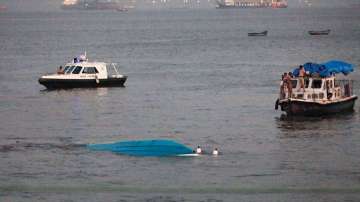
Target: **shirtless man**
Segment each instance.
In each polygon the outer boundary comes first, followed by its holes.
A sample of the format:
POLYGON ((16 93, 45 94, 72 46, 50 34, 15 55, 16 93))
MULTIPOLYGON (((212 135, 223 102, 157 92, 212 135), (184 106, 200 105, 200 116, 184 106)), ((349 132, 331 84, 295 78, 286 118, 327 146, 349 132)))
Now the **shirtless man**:
POLYGON ((284 80, 283 78, 284 87, 285 85, 288 91, 288 98, 291 98, 292 96, 292 87, 291 78, 289 74, 288 73, 284 73, 284 80))
POLYGON ((303 89, 303 92, 305 92, 304 82, 304 78, 306 74, 306 73, 303 66, 301 64, 299 67, 299 75, 300 89, 303 89))

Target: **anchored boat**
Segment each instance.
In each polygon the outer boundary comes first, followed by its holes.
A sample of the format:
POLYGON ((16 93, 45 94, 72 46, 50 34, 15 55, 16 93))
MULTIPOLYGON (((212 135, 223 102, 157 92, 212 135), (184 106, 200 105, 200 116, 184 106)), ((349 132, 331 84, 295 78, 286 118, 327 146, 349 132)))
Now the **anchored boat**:
POLYGON ((109 0, 105 1, 106 0, 64 0, 62 4, 61 8, 66 10, 70 10, 74 9, 79 10, 114 10, 124 7, 117 2, 109 0))
POLYGON ((288 6, 287 0, 216 0, 216 4, 218 5, 215 7, 221 9, 226 8, 287 8, 288 6))
POLYGON ((258 32, 248 33, 248 36, 267 36, 268 31, 266 30, 262 32, 258 32))
POLYGON ((61 67, 58 72, 54 74, 44 75, 39 78, 39 83, 50 89, 78 88, 113 87, 123 87, 126 80, 127 80, 127 76, 120 74, 117 68, 115 63, 95 62, 88 62, 86 55, 78 58, 74 58, 73 62, 67 63, 64 68, 61 67))
POLYGON ((292 72, 294 77, 285 79, 281 82, 280 89, 280 94, 275 105, 275 110, 279 107, 289 115, 318 116, 343 112, 348 111, 352 111, 356 100, 357 96, 353 94, 353 81, 348 78, 344 79, 337 79, 336 74, 340 73, 347 75, 353 71, 353 65, 340 61, 330 61, 323 64, 307 63, 303 65, 306 73, 304 77, 299 76, 299 69, 296 69, 292 72))
POLYGON ((307 32, 311 35, 328 35, 329 34, 331 30, 329 28, 328 30, 324 30, 314 31, 309 31, 307 32))

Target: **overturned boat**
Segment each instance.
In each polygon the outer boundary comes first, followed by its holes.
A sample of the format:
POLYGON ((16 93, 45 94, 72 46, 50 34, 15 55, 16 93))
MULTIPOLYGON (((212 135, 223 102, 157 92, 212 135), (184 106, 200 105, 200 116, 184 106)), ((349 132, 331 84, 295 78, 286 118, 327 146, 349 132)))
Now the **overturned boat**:
POLYGON ((88 144, 87 147, 88 149, 96 151, 107 151, 125 155, 138 156, 155 156, 159 157, 164 156, 196 156, 192 149, 184 145, 172 140, 162 139, 152 139, 148 140, 129 140, 116 142, 112 143, 92 144, 88 144))
POLYGON ((354 106, 357 96, 353 94, 353 81, 346 77, 343 79, 337 79, 336 74, 340 73, 347 75, 353 71, 353 65, 340 61, 330 61, 322 64, 308 63, 303 65, 306 73, 306 77, 300 77, 298 67, 292 72, 293 76, 287 84, 282 81, 280 87, 280 93, 275 105, 275 109, 278 109, 278 107, 288 115, 314 116, 318 116, 349 111, 353 111, 354 106), (290 90, 287 88, 293 88, 290 90))
POLYGON ((78 88, 85 88, 108 87, 123 87, 126 80, 127 80, 127 76, 120 74, 117 68, 115 63, 95 62, 88 62, 86 55, 78 58, 74 58, 73 62, 67 63, 63 69, 62 66, 57 73, 45 75, 41 76, 38 81, 48 89, 55 89, 78 88))

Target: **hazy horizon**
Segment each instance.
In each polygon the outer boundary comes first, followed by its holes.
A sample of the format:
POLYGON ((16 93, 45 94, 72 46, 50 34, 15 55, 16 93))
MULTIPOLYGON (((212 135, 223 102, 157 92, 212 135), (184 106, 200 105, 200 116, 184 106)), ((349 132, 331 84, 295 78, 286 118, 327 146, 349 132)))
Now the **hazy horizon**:
MULTIPOLYGON (((7 6, 9 11, 50 11, 48 12, 55 11, 59 11, 62 0, 0 0, 0 4, 7 6)), ((356 0, 341 0, 343 1, 335 0, 308 0, 306 1, 311 2, 311 6, 315 8, 319 7, 323 7, 332 8, 341 7, 350 8, 354 6, 358 6, 360 3, 360 1, 356 0)), ((306 7, 305 0, 288 0, 289 8, 306 7)), ((137 8, 151 8, 150 0, 137 0, 137 8)), ((200 0, 200 4, 199 8, 211 8, 215 0, 200 0)), ((183 1, 184 0, 171 0, 169 1, 176 2, 171 5, 177 5, 181 6, 183 1)), ((120 0, 117 2, 121 2, 120 0)))

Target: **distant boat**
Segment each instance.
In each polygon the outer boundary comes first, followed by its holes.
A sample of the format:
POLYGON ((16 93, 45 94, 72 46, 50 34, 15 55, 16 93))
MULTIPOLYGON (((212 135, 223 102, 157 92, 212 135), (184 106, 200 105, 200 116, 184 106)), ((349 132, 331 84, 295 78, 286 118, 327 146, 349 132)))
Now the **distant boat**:
POLYGON ((5 11, 7 11, 7 6, 3 5, 0 5, 0 12, 5 11))
POLYGON ((246 0, 248 1, 240 0, 216 0, 216 8, 222 9, 227 8, 287 8, 288 6, 287 0, 246 0))
POLYGON ((101 0, 64 0, 62 4, 61 8, 67 10, 114 10, 121 9, 122 7, 119 3, 114 1, 108 0, 109 1, 101 0))
POLYGON ((120 154, 135 156, 196 156, 192 149, 184 145, 179 143, 172 140, 160 139, 152 139, 148 140, 133 140, 121 141, 112 143, 96 144, 88 144, 87 147, 88 149, 98 151, 108 151, 120 154))
POLYGON ((126 7, 120 7, 116 8, 116 11, 121 12, 127 12, 128 10, 128 8, 126 7))
POLYGON ((329 34, 331 30, 329 29, 327 30, 313 31, 312 30, 307 32, 311 35, 328 35, 329 34))
POLYGON ((255 33, 257 32, 252 33, 248 33, 248 36, 267 36, 268 31, 266 29, 266 31, 255 33))

